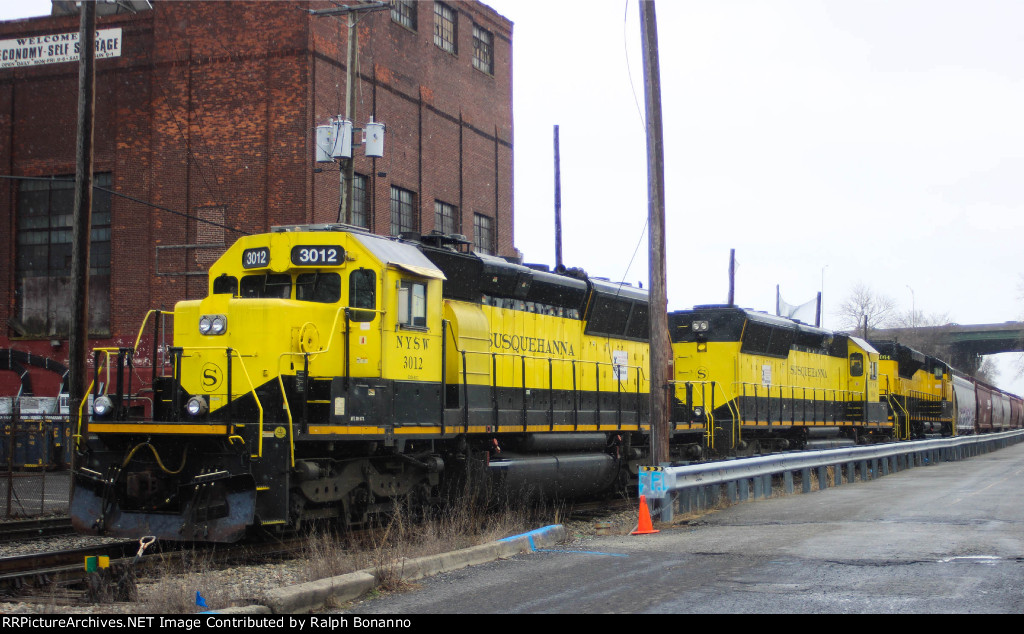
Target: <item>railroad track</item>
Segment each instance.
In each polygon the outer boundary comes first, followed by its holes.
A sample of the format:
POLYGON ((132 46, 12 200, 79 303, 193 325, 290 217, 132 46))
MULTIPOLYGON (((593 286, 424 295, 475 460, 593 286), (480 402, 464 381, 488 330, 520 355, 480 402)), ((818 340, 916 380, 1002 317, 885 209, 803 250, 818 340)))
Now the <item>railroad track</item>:
POLYGON ((0 523, 0 541, 12 541, 63 535, 69 535, 74 533, 69 516, 29 519, 0 523))
POLYGON ((134 557, 139 547, 139 541, 131 540, 91 547, 71 549, 0 558, 0 591, 9 595, 17 594, 29 588, 40 588, 56 583, 64 584, 85 579, 85 557, 102 556, 110 557, 111 561, 122 560, 130 556, 134 557))
MULTIPOLYGON (((302 549, 305 540, 297 537, 289 540, 260 543, 244 543, 228 546, 197 545, 172 542, 155 542, 145 549, 143 555, 138 557, 141 540, 123 540, 103 545, 0 558, 0 594, 22 597, 43 592, 55 586, 74 591, 85 601, 96 601, 95 591, 106 592, 115 587, 121 589, 133 587, 135 578, 157 568, 165 569, 177 560, 199 557, 210 563, 218 565, 232 565, 293 555, 302 549), (109 557, 109 569, 86 572, 86 557, 109 557)), ((116 594, 106 596, 107 600, 125 600, 116 594)))

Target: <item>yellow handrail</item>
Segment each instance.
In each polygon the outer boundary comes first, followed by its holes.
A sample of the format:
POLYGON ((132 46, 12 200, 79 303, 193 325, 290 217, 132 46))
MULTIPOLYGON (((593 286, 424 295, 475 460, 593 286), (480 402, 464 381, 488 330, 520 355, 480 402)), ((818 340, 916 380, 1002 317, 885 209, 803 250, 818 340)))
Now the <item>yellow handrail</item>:
MULTIPOLYGON (((288 420, 291 467, 295 467, 294 426, 293 419, 283 381, 282 362, 285 356, 313 356, 326 353, 331 349, 337 329, 338 320, 344 310, 349 310, 367 312, 383 315, 387 312, 382 309, 356 308, 349 306, 340 306, 336 311, 331 327, 331 335, 325 347, 319 350, 307 353, 290 351, 281 353, 278 358, 276 373, 283 400, 284 406, 288 420)), ((261 421, 259 437, 260 437, 259 446, 260 456, 262 456, 262 419, 261 421)), ((307 322, 302 325, 303 329, 307 324, 311 324, 314 322, 307 322)))
POLYGON ((897 439, 908 440, 910 436, 909 423, 909 413, 903 405, 898 400, 894 400, 892 393, 886 393, 887 401, 894 411, 894 429, 897 435, 897 439), (895 411, 897 407, 903 411, 905 424, 905 428, 901 430, 899 424, 899 416, 895 411))
MULTIPOLYGON (((729 409, 733 416, 734 434, 734 446, 741 441, 742 429, 740 422, 740 415, 735 396, 726 391, 725 384, 719 381, 708 381, 670 380, 669 385, 689 384, 694 385, 711 385, 713 390, 717 389, 721 394, 724 405, 729 409)), ((707 422, 705 426, 705 437, 709 448, 714 449, 714 413, 707 408, 706 398, 701 396, 701 406, 705 408, 705 415, 707 422)))

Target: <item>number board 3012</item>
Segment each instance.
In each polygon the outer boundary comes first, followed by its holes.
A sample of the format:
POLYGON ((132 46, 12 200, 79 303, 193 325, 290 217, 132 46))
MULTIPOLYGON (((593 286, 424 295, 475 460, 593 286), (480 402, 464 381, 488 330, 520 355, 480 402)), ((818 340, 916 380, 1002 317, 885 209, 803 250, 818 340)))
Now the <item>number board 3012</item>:
POLYGON ((269 266, 270 256, 270 250, 266 247, 244 249, 242 256, 242 265, 244 269, 261 268, 269 266))
POLYGON ((336 245, 299 245, 293 247, 291 251, 291 263, 295 266, 333 266, 340 265, 344 260, 345 253, 343 247, 336 245))

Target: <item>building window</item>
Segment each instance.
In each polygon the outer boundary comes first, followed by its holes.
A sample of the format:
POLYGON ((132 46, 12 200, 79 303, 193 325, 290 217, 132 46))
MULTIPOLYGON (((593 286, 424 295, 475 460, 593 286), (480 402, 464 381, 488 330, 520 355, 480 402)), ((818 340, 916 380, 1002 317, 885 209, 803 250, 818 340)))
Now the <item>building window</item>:
POLYGON ((417 26, 417 13, 416 2, 412 0, 391 0, 391 16, 392 20, 412 30, 416 30, 417 26))
POLYGON ((456 14, 454 9, 440 2, 434 2, 434 9, 435 16, 434 27, 434 43, 443 50, 452 54, 457 54, 457 49, 456 43, 457 31, 456 14))
POLYGON ((479 214, 474 214, 474 250, 481 253, 490 254, 495 254, 494 243, 494 234, 492 220, 490 217, 479 214))
POLYGON ((473 63, 474 67, 488 74, 493 75, 494 68, 493 63, 493 36, 489 31, 485 30, 474 24, 473 29, 473 43, 474 47, 473 56, 473 63))
POLYGON ((352 201, 351 224, 357 226, 364 228, 369 228, 368 222, 367 205, 367 180, 366 176, 354 173, 352 201))
POLYGON ((391 235, 399 237, 402 233, 415 231, 414 216, 414 196, 413 192, 392 186, 390 199, 391 203, 391 235))
POLYGON ((456 223, 455 206, 439 201, 435 201, 435 230, 440 231, 446 235, 450 235, 456 233, 458 229, 456 223))
MULTIPOLYGON (((75 186, 73 175, 65 180, 23 181, 19 184, 17 198, 17 230, 16 279, 18 304, 17 323, 12 325, 19 335, 29 337, 68 336, 73 310, 71 304, 72 227, 74 210, 75 186)), ((93 189, 93 202, 89 273, 89 334, 94 335, 110 335, 111 194, 100 189, 93 189)), ((93 182, 96 187, 110 189, 111 174, 95 174, 93 182)))

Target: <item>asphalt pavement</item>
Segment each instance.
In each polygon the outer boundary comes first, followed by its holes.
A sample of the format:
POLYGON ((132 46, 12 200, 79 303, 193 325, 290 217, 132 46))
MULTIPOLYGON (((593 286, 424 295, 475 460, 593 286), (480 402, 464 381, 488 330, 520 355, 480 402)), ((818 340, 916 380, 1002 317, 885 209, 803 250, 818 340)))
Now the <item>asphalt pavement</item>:
POLYGON ((963 461, 931 465, 827 490, 741 503, 681 526, 655 526, 663 530, 653 535, 593 537, 567 545, 546 546, 501 560, 445 572, 420 580, 407 591, 357 600, 342 611, 351 615, 621 613, 1020 613, 1024 605, 1024 443, 963 461))

